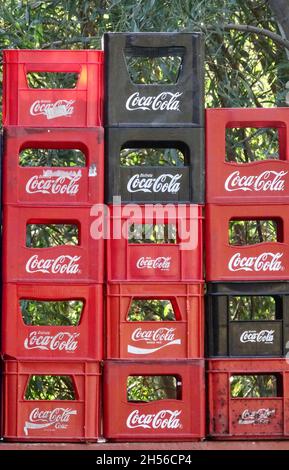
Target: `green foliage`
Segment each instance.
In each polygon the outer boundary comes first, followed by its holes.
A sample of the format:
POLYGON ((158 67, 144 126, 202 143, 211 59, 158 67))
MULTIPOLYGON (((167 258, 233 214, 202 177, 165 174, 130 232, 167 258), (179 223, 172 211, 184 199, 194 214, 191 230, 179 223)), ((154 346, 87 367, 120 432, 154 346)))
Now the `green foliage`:
POLYGON ((166 399, 178 399, 178 379, 173 376, 164 376, 132 376, 128 377, 127 382, 127 397, 128 401, 135 402, 139 401, 142 402, 147 402, 166 399))
POLYGON ((19 159, 19 165, 25 167, 35 167, 39 166, 44 167, 81 167, 85 166, 85 157, 83 153, 79 150, 75 149, 28 149, 23 150, 20 154, 19 159))
POLYGON ((26 75, 27 79, 29 88, 48 89, 68 89, 75 88, 77 83, 78 77, 78 73, 62 72, 30 72, 26 75))
POLYGON ((132 223, 129 228, 129 243, 151 243, 160 244, 171 243, 173 244, 177 242, 177 230, 175 224, 144 224, 132 223))
POLYGON ((182 57, 178 56, 154 57, 145 57, 126 56, 126 61, 131 81, 136 84, 148 85, 149 84, 173 84, 177 82, 180 68, 182 61, 182 57))
POLYGON ((78 245, 79 239, 78 226, 74 224, 28 224, 26 227, 26 246, 32 248, 46 248, 59 246, 64 245, 78 245))
POLYGON ((270 296, 229 296, 229 303, 230 321, 243 321, 266 320, 276 320, 276 301, 274 297, 270 296))
POLYGON ((25 393, 25 400, 75 400, 76 398, 73 384, 72 380, 70 376, 62 376, 40 375, 32 375, 29 379, 25 393))
POLYGON ((50 326, 52 325, 59 326, 63 325, 68 326, 76 326, 79 324, 83 308, 83 301, 77 300, 47 301, 41 301, 22 299, 20 301, 20 307, 23 320, 26 325, 50 326))
POLYGON ((179 149, 173 148, 122 148, 120 155, 120 161, 122 166, 170 166, 183 167, 185 163, 184 155, 179 149))
POLYGON ((274 220, 231 220, 229 223, 229 241, 231 245, 236 245, 240 246, 245 245, 250 245, 265 242, 277 242, 277 222, 274 220))
POLYGON ((259 129, 253 128, 231 128, 226 130, 226 161, 238 163, 249 163, 253 161, 260 161, 269 159, 274 160, 279 159, 279 148, 278 133, 276 129, 260 128, 259 129))
POLYGON ((170 300, 150 299, 134 299, 131 304, 128 314, 128 321, 172 321, 176 320, 174 311, 173 306, 170 300))
POLYGON ((272 375, 243 375, 237 376, 231 376, 230 380, 231 390, 231 396, 234 398, 250 398, 271 397, 278 396, 278 385, 276 376, 272 375))

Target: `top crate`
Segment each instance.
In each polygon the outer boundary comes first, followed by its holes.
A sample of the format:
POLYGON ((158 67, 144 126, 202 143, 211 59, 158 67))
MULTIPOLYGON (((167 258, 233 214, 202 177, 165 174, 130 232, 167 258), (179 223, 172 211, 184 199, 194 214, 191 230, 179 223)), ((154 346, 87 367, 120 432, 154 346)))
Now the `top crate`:
POLYGON ((3 126, 60 127, 93 127, 102 126, 103 87, 103 52, 92 50, 6 50, 2 53, 4 57, 3 120, 3 126))
POLYGON ((204 64, 203 39, 201 33, 105 33, 104 38, 106 91, 105 106, 105 125, 109 127, 116 127, 120 126, 129 127, 151 126, 158 127, 168 126, 189 127, 202 127, 204 118, 203 103, 203 86, 204 64))
POLYGON ((246 108, 242 109, 238 108, 226 109, 206 109, 206 162, 207 166, 206 183, 206 202, 216 204, 236 204, 289 203, 289 108, 283 108, 246 108), (279 151, 276 150, 279 143, 279 151))

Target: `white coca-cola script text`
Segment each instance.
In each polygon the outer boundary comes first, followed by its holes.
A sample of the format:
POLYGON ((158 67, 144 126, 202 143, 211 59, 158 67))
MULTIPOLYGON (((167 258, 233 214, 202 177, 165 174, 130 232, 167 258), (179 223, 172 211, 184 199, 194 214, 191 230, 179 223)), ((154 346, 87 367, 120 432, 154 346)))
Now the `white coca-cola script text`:
POLYGON ((281 259, 283 257, 283 253, 278 253, 264 252, 257 256, 249 257, 245 256, 242 257, 240 253, 235 253, 229 261, 228 265, 228 269, 233 272, 240 271, 253 271, 257 272, 264 271, 262 272, 269 271, 273 272, 284 270, 281 259))
POLYGON ((140 410, 135 410, 131 412, 127 419, 126 424, 128 428, 132 429, 141 427, 147 429, 177 429, 181 428, 181 423, 180 419, 181 411, 177 410, 173 411, 165 409, 158 412, 154 414, 140 414, 140 410))
POLYGON ((278 172, 269 170, 261 173, 260 175, 240 176, 240 171, 236 171, 229 175, 225 182, 225 187, 226 191, 230 192, 237 191, 254 191, 258 192, 262 191, 267 192, 265 191, 277 192, 284 191, 285 187, 285 182, 284 177, 289 171, 282 171, 278 172))
POLYGON ((141 192, 150 193, 160 193, 158 192, 166 193, 170 193, 175 194, 179 192, 180 188, 180 183, 178 182, 183 176, 180 174, 173 175, 168 173, 169 174, 163 174, 155 177, 151 174, 136 174, 130 178, 127 184, 127 191, 131 193, 141 192))
POLYGON ((180 92, 173 93, 169 92, 163 92, 155 96, 140 96, 140 92, 136 92, 129 96, 126 102, 126 109, 129 111, 139 110, 154 111, 180 111, 180 102, 179 98, 184 94, 180 92))
POLYGON ((58 100, 54 103, 49 100, 37 100, 33 102, 30 108, 30 114, 33 116, 44 115, 48 120, 60 117, 69 117, 73 114, 74 110, 74 106, 75 100, 58 100))
POLYGON ((61 255, 54 259, 45 259, 41 258, 40 259, 38 255, 34 255, 29 258, 26 264, 26 272, 31 273, 42 272, 40 273, 63 274, 79 274, 79 266, 78 261, 80 260, 80 256, 61 255))

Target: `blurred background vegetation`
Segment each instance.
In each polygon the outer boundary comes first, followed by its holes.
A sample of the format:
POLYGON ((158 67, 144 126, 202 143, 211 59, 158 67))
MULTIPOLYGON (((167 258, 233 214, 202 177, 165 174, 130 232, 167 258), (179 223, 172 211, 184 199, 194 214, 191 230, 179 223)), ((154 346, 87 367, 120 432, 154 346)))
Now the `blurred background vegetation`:
MULTIPOLYGON (((264 107, 287 106, 289 101, 289 0, 56 0, 46 1, 22 0, 2 0, 0 4, 0 48, 67 49, 100 48, 103 33, 109 31, 147 32, 152 31, 203 31, 205 38, 206 56, 205 103, 206 107, 264 107)), ((278 133, 271 129, 232 129, 227 132, 227 160, 245 163, 255 159, 278 158, 278 133)), ((24 299, 21 306, 23 316, 29 324, 58 324, 64 317, 64 324, 77 324, 82 306, 81 302, 39 303, 24 299)), ((148 378, 130 377, 128 383, 128 399, 133 400, 145 400, 178 396, 179 383, 177 378, 148 378)), ((229 230, 230 242, 237 245, 277 239, 275 221, 232 221, 229 230)), ((144 149, 137 152, 133 149, 123 149, 121 160, 122 165, 184 165, 184 156, 176 149, 159 151, 144 149)), ((34 376, 29 385, 26 398, 72 398, 70 378, 64 377, 55 382, 55 378, 34 376)), ((238 298, 231 302, 236 319, 274 317, 275 309, 273 299, 251 301, 246 298, 238 298), (262 315, 264 304, 267 313, 262 315)), ((84 162, 80 155, 65 157, 50 150, 45 152, 38 149, 34 157, 29 149, 21 155, 20 165, 63 166, 81 166, 84 162)), ((71 227, 62 233, 58 225, 51 236, 46 227, 29 227, 26 240, 33 246, 48 246, 53 238, 56 245, 61 244, 64 237, 67 243, 74 243, 76 235, 71 227)), ((232 379, 232 396, 257 396, 267 388, 274 389, 276 383, 271 376, 265 380, 256 376, 246 379, 239 377, 232 379), (252 391, 253 384, 257 384, 257 390, 252 391)), ((136 300, 131 319, 174 319, 174 313, 165 300, 158 303, 158 307, 152 311, 155 302, 152 298, 145 305, 136 300)), ((143 65, 149 81, 159 77, 159 69, 151 70, 144 59, 143 65)), ((45 79, 39 75, 30 77, 30 86, 45 86, 45 79)), ((0 68, 0 81, 3 76, 0 68)), ((139 74, 134 78, 139 81, 139 74)))

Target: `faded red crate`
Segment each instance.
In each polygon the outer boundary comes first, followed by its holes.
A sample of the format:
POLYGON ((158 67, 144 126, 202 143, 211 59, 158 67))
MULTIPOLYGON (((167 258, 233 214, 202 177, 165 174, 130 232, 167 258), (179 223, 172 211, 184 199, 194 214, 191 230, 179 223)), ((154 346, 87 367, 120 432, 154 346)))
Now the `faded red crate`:
POLYGON ((107 358, 155 359, 182 358, 202 358, 204 354, 203 337, 203 299, 204 289, 203 284, 172 284, 156 284, 122 283, 120 284, 107 284, 106 303, 107 349, 107 358), (170 300, 175 314, 176 321, 128 321, 128 314, 132 303, 135 299, 139 300, 152 299, 161 299, 170 300))
POLYGON ((263 359, 255 360, 251 359, 227 359, 208 360, 209 427, 209 435, 214 438, 227 439, 260 439, 289 438, 289 365, 287 359, 263 359), (230 376, 235 375, 243 375, 246 374, 252 375, 265 374, 276 375, 280 380, 279 392, 277 397, 241 398, 232 398, 230 390, 230 376))
POLYGON ((85 359, 102 360, 103 356, 103 285, 58 285, 4 284, 2 291, 2 352, 6 355, 21 359, 47 359, 72 360, 85 359), (75 326, 62 325, 62 326, 40 324, 36 326, 26 324, 23 320, 20 303, 23 299, 27 300, 46 301, 79 300, 83 301, 83 308, 80 319, 79 324, 75 326))
POLYGON ((105 361, 103 374, 104 386, 104 437, 117 441, 163 441, 202 440, 205 435, 205 407, 204 360, 181 360, 153 362, 149 361, 119 361, 105 361), (166 399, 149 402, 128 402, 127 397, 127 376, 134 376, 147 375, 175 375, 182 383, 180 399, 166 399))
POLYGON ((23 128, 15 126, 5 128, 3 170, 3 203, 8 204, 17 204, 21 203, 30 204, 35 206, 43 204, 48 205, 81 205, 99 203, 103 202, 104 159, 103 148, 103 128, 71 129, 41 129, 23 128), (76 149, 82 151, 86 159, 86 167, 25 167, 19 165, 19 155, 25 148, 44 149, 76 149))
POLYGON ((3 126, 9 126, 14 125, 18 126, 41 127, 97 127, 102 125, 103 83, 103 52, 95 50, 4 50, 3 55, 4 64, 3 113, 3 126), (78 73, 78 79, 75 88, 67 89, 51 89, 29 88, 26 74, 35 72, 78 73))
POLYGON ((107 242, 107 281, 165 281, 182 281, 186 282, 197 281, 202 281, 203 277, 202 254, 202 237, 203 207, 198 205, 138 205, 131 204, 124 206, 109 206, 110 212, 110 233, 107 242), (172 243, 128 243, 128 237, 129 227, 133 224, 153 224, 162 222, 175 225, 178 235, 176 244, 172 243))
POLYGON ((65 208, 39 207, 37 209, 28 207, 4 206, 3 253, 3 282, 48 282, 52 284, 56 282, 84 283, 103 283, 103 261, 104 239, 95 240, 91 238, 90 233, 91 216, 89 208, 74 208, 69 211, 65 208), (53 224, 76 224, 79 232, 79 245, 65 245, 46 248, 34 248, 26 247, 26 224, 53 224))
POLYGON ((64 362, 56 361, 27 361, 6 360, 3 364, 3 385, 4 399, 3 416, 4 420, 3 435, 5 439, 13 441, 81 441, 96 440, 100 435, 100 383, 101 375, 99 362, 85 361, 68 361, 64 362), (25 400, 25 392, 31 375, 65 375, 71 377, 75 395, 75 400, 25 400))
POLYGON ((289 123, 288 108, 234 108, 222 108, 218 109, 206 109, 206 199, 208 203, 220 204, 269 203, 289 203, 289 197, 289 123), (226 162, 226 128, 244 128, 248 127, 259 128, 276 128, 279 135, 279 160, 268 160, 245 163, 226 162))
POLYGON ((206 208, 206 280, 211 281, 258 280, 289 280, 289 206, 285 205, 247 205, 229 206, 208 204, 206 208), (237 219, 243 220, 258 219, 278 220, 279 225, 278 235, 282 241, 276 242, 264 242, 256 244, 241 246, 234 246, 229 244, 229 221, 237 219))

